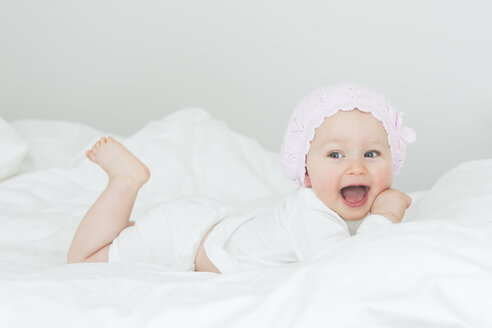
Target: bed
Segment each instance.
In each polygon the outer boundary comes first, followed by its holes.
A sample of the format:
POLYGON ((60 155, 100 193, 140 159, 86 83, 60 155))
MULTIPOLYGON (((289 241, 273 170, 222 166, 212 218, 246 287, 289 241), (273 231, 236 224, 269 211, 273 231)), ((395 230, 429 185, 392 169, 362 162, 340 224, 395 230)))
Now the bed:
MULTIPOLYGON (((66 253, 76 228, 88 208, 105 186, 107 178, 101 169, 85 158, 84 152, 101 136, 111 134, 80 124, 60 121, 19 120, 11 122, 0 121, 0 318, 0 327, 328 327, 492 327, 492 159, 466 161, 444 174, 431 189, 410 193, 413 203, 401 224, 385 227, 368 234, 354 236, 325 249, 308 262, 229 274, 174 272, 157 265, 135 264, 66 264, 66 253)), ((266 151, 255 141, 237 133, 202 109, 190 108, 151 122, 130 137, 115 136, 150 167, 152 176, 137 198, 132 218, 136 219, 159 201, 191 194, 206 194, 234 204, 254 204, 269 202, 294 188, 281 174, 278 154, 266 151)))

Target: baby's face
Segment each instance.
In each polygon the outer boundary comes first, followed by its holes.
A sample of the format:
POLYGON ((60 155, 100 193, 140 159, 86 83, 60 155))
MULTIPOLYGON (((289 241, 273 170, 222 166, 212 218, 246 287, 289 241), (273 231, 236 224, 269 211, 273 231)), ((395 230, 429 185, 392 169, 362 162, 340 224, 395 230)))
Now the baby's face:
POLYGON ((355 109, 351 111, 340 111, 336 114, 324 120, 321 126, 317 128, 306 159, 307 172, 305 181, 306 187, 311 187, 318 198, 327 206, 336 212, 345 220, 360 220, 368 214, 377 195, 384 190, 390 188, 393 177, 391 152, 388 144, 387 135, 382 123, 370 114, 355 109))

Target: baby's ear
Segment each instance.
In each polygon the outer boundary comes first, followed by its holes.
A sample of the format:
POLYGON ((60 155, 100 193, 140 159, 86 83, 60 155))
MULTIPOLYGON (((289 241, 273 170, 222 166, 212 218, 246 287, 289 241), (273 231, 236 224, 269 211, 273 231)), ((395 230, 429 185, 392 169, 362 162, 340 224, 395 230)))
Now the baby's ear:
POLYGON ((307 172, 305 175, 305 178, 304 183, 306 187, 311 188, 312 188, 312 186, 310 178, 307 172))

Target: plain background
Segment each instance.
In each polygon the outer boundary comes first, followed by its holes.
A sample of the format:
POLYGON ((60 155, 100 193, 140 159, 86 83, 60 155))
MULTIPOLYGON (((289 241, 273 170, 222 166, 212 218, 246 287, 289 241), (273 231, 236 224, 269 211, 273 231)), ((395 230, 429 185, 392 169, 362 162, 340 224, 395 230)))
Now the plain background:
POLYGON ((68 120, 82 123, 121 135, 130 135, 149 122, 186 107, 202 107, 240 133, 254 138, 271 151, 278 152, 289 116, 301 98, 312 89, 324 84, 343 82, 353 82, 373 88, 388 97, 399 110, 405 112, 405 124, 417 130, 417 142, 409 146, 406 163, 395 181, 395 187, 410 191, 428 189, 445 171, 466 160, 492 158, 492 37, 491 3, 486 1, 267 1, 210 1, 104 0, 70 1, 0 0, 0 116, 9 121, 26 118, 68 120))

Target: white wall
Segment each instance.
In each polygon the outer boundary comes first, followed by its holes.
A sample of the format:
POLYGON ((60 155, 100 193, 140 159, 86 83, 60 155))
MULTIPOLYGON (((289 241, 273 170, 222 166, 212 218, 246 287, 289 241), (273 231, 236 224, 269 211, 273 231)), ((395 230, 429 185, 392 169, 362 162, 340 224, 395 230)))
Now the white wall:
POLYGON ((100 129, 126 135, 133 133, 147 122, 184 107, 197 106, 209 110, 213 116, 225 120, 236 131, 255 138, 271 151, 278 151, 289 115, 301 97, 319 85, 337 82, 354 82, 374 88, 387 96, 397 108, 406 113, 405 123, 417 130, 417 143, 410 145, 406 164, 394 185, 409 191, 429 188, 444 171, 465 160, 492 157, 492 78, 491 5, 484 1, 267 1, 210 1, 104 0, 70 1, 0 0, 0 115, 8 120, 27 118, 61 119, 82 122, 100 129))

